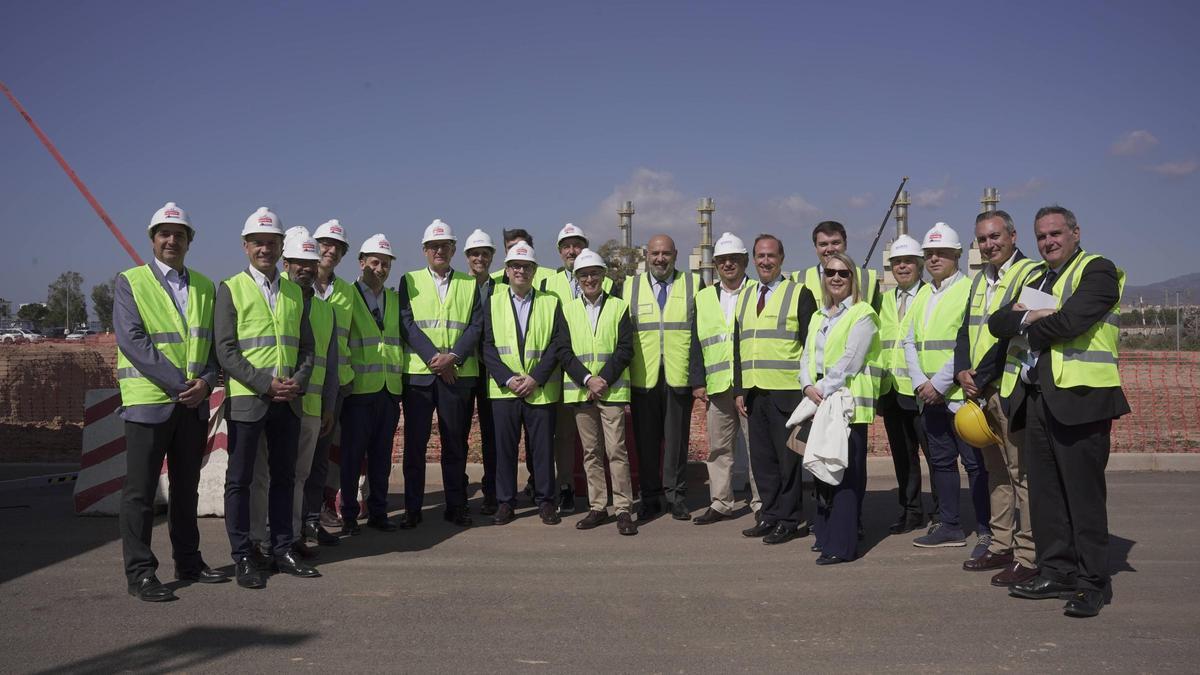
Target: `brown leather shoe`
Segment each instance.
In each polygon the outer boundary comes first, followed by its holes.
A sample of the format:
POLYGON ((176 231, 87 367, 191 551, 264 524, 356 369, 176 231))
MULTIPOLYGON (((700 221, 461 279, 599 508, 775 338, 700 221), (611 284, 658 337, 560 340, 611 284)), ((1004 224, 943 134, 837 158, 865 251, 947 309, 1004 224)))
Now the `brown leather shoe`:
POLYGON ((710 507, 703 512, 703 513, 692 520, 693 524, 698 525, 706 525, 730 518, 731 517, 710 507))
POLYGON ((605 511, 590 510, 586 516, 575 524, 576 529, 585 530, 592 529, 604 523, 608 520, 608 513, 605 511))
POLYGON ((630 513, 625 512, 617 515, 617 527, 619 534, 629 536, 638 534, 638 528, 630 513))
POLYGON ((1007 550, 1000 553, 995 553, 988 551, 978 558, 969 559, 962 564, 962 568, 967 571, 982 571, 1005 568, 1013 563, 1013 556, 1011 550, 1007 550))
POLYGON ((1015 584, 1027 582, 1031 580, 1037 576, 1038 572, 1037 567, 1026 567, 1017 562, 1013 562, 1010 566, 1005 569, 991 578, 991 585, 999 587, 1010 587, 1015 584))

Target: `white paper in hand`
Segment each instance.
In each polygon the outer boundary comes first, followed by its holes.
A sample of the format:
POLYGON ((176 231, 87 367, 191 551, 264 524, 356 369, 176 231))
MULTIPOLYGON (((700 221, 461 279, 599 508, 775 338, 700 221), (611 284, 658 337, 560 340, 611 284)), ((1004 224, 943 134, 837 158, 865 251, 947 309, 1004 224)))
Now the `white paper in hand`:
POLYGON ((1023 288, 1019 297, 1019 302, 1025 306, 1028 310, 1049 309, 1056 309, 1058 303, 1057 298, 1053 295, 1028 286, 1023 288))

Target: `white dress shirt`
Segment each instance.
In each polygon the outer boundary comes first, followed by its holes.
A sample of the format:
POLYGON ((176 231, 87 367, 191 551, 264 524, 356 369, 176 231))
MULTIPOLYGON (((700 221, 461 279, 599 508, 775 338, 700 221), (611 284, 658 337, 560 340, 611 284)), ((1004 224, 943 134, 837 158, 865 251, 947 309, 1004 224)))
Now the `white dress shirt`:
POLYGON ((444 302, 453 274, 453 270, 448 268, 445 275, 440 275, 430 268, 427 268, 431 276, 438 293, 440 301, 444 302))
POLYGON ((737 302, 741 292, 746 286, 747 278, 743 277, 737 287, 732 290, 727 289, 723 283, 718 285, 718 297, 720 305, 724 313, 726 324, 730 323, 736 308, 737 302))
POLYGON ((511 286, 509 286, 510 296, 516 312, 520 334, 524 336, 527 329, 527 323, 530 315, 532 302, 535 290, 531 287, 524 297, 518 296, 511 286))
POLYGON ((269 279, 262 273, 252 267, 248 268, 250 274, 255 281, 267 302, 272 312, 274 312, 280 284, 280 276, 277 269, 274 272, 274 279, 269 279))
POLYGON ((312 284, 315 296, 323 300, 328 301, 334 290, 334 283, 336 279, 336 275, 331 275, 329 282, 321 291, 317 283, 312 284))
POLYGON ((153 260, 163 275, 171 292, 172 298, 181 315, 186 319, 188 307, 189 294, 186 268, 182 274, 156 258, 153 260))

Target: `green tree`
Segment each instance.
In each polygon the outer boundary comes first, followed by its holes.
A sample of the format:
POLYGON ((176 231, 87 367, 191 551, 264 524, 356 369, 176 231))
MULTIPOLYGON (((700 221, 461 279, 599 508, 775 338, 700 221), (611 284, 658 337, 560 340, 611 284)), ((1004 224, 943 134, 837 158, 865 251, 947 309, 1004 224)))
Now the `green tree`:
POLYGON ((115 283, 115 276, 112 280, 94 286, 91 293, 91 298, 96 315, 103 331, 111 332, 113 328, 113 310, 115 283))
POLYGON ((609 239, 598 248, 597 252, 605 261, 608 267, 607 276, 618 282, 622 282, 626 276, 635 274, 643 261, 644 257, 641 249, 623 247, 617 239, 609 239))
POLYGON ((69 330, 82 323, 87 324, 87 310, 85 298, 81 289, 83 281, 82 275, 73 271, 68 271, 61 274, 48 288, 48 296, 46 306, 49 312, 45 323, 50 327, 62 327, 69 330))
POLYGON ((18 319, 31 322, 35 330, 41 330, 42 324, 48 315, 48 311, 45 305, 41 303, 27 303, 18 310, 17 317, 18 319))

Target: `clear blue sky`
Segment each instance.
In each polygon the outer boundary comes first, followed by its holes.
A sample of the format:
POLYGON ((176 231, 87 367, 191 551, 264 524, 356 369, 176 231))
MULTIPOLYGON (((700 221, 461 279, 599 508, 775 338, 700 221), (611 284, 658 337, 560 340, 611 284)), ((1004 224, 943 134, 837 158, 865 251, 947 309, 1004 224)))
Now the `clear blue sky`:
MULTIPOLYGON (((145 257, 147 219, 167 199, 187 208, 199 233, 187 262, 216 278, 246 265, 237 241, 241 222, 259 205, 271 206, 289 226, 340 218, 357 246, 369 233, 385 232, 400 252, 399 269, 420 266, 419 233, 435 217, 449 222, 462 237, 475 228, 527 227, 534 233, 541 261, 558 264, 552 236, 568 220, 589 229, 596 243, 617 235, 614 204, 625 197, 636 201, 635 239, 666 229, 688 250, 697 243, 695 204, 702 195, 717 199, 716 231, 779 233, 787 245, 789 269, 812 264, 808 233, 817 219, 840 219, 852 232, 851 254, 862 256, 901 175, 910 175, 912 229, 919 234, 940 219, 968 236, 983 188, 995 185, 1020 226, 1020 243, 1033 255, 1032 216, 1038 205, 1059 202, 1077 211, 1087 246, 1126 267, 1131 283, 1146 283, 1200 269, 1194 196, 1200 187, 1200 93, 1196 3, 913 3, 491 2, 477 3, 9 2, 0 13, 0 73, 145 257)), ((130 265, 128 258, 6 100, 0 104, 0 226, 5 235, 0 267, 0 296, 19 302, 44 299, 47 284, 67 268, 83 273, 87 289, 130 265)), ((338 272, 356 274, 352 255, 338 272)))

